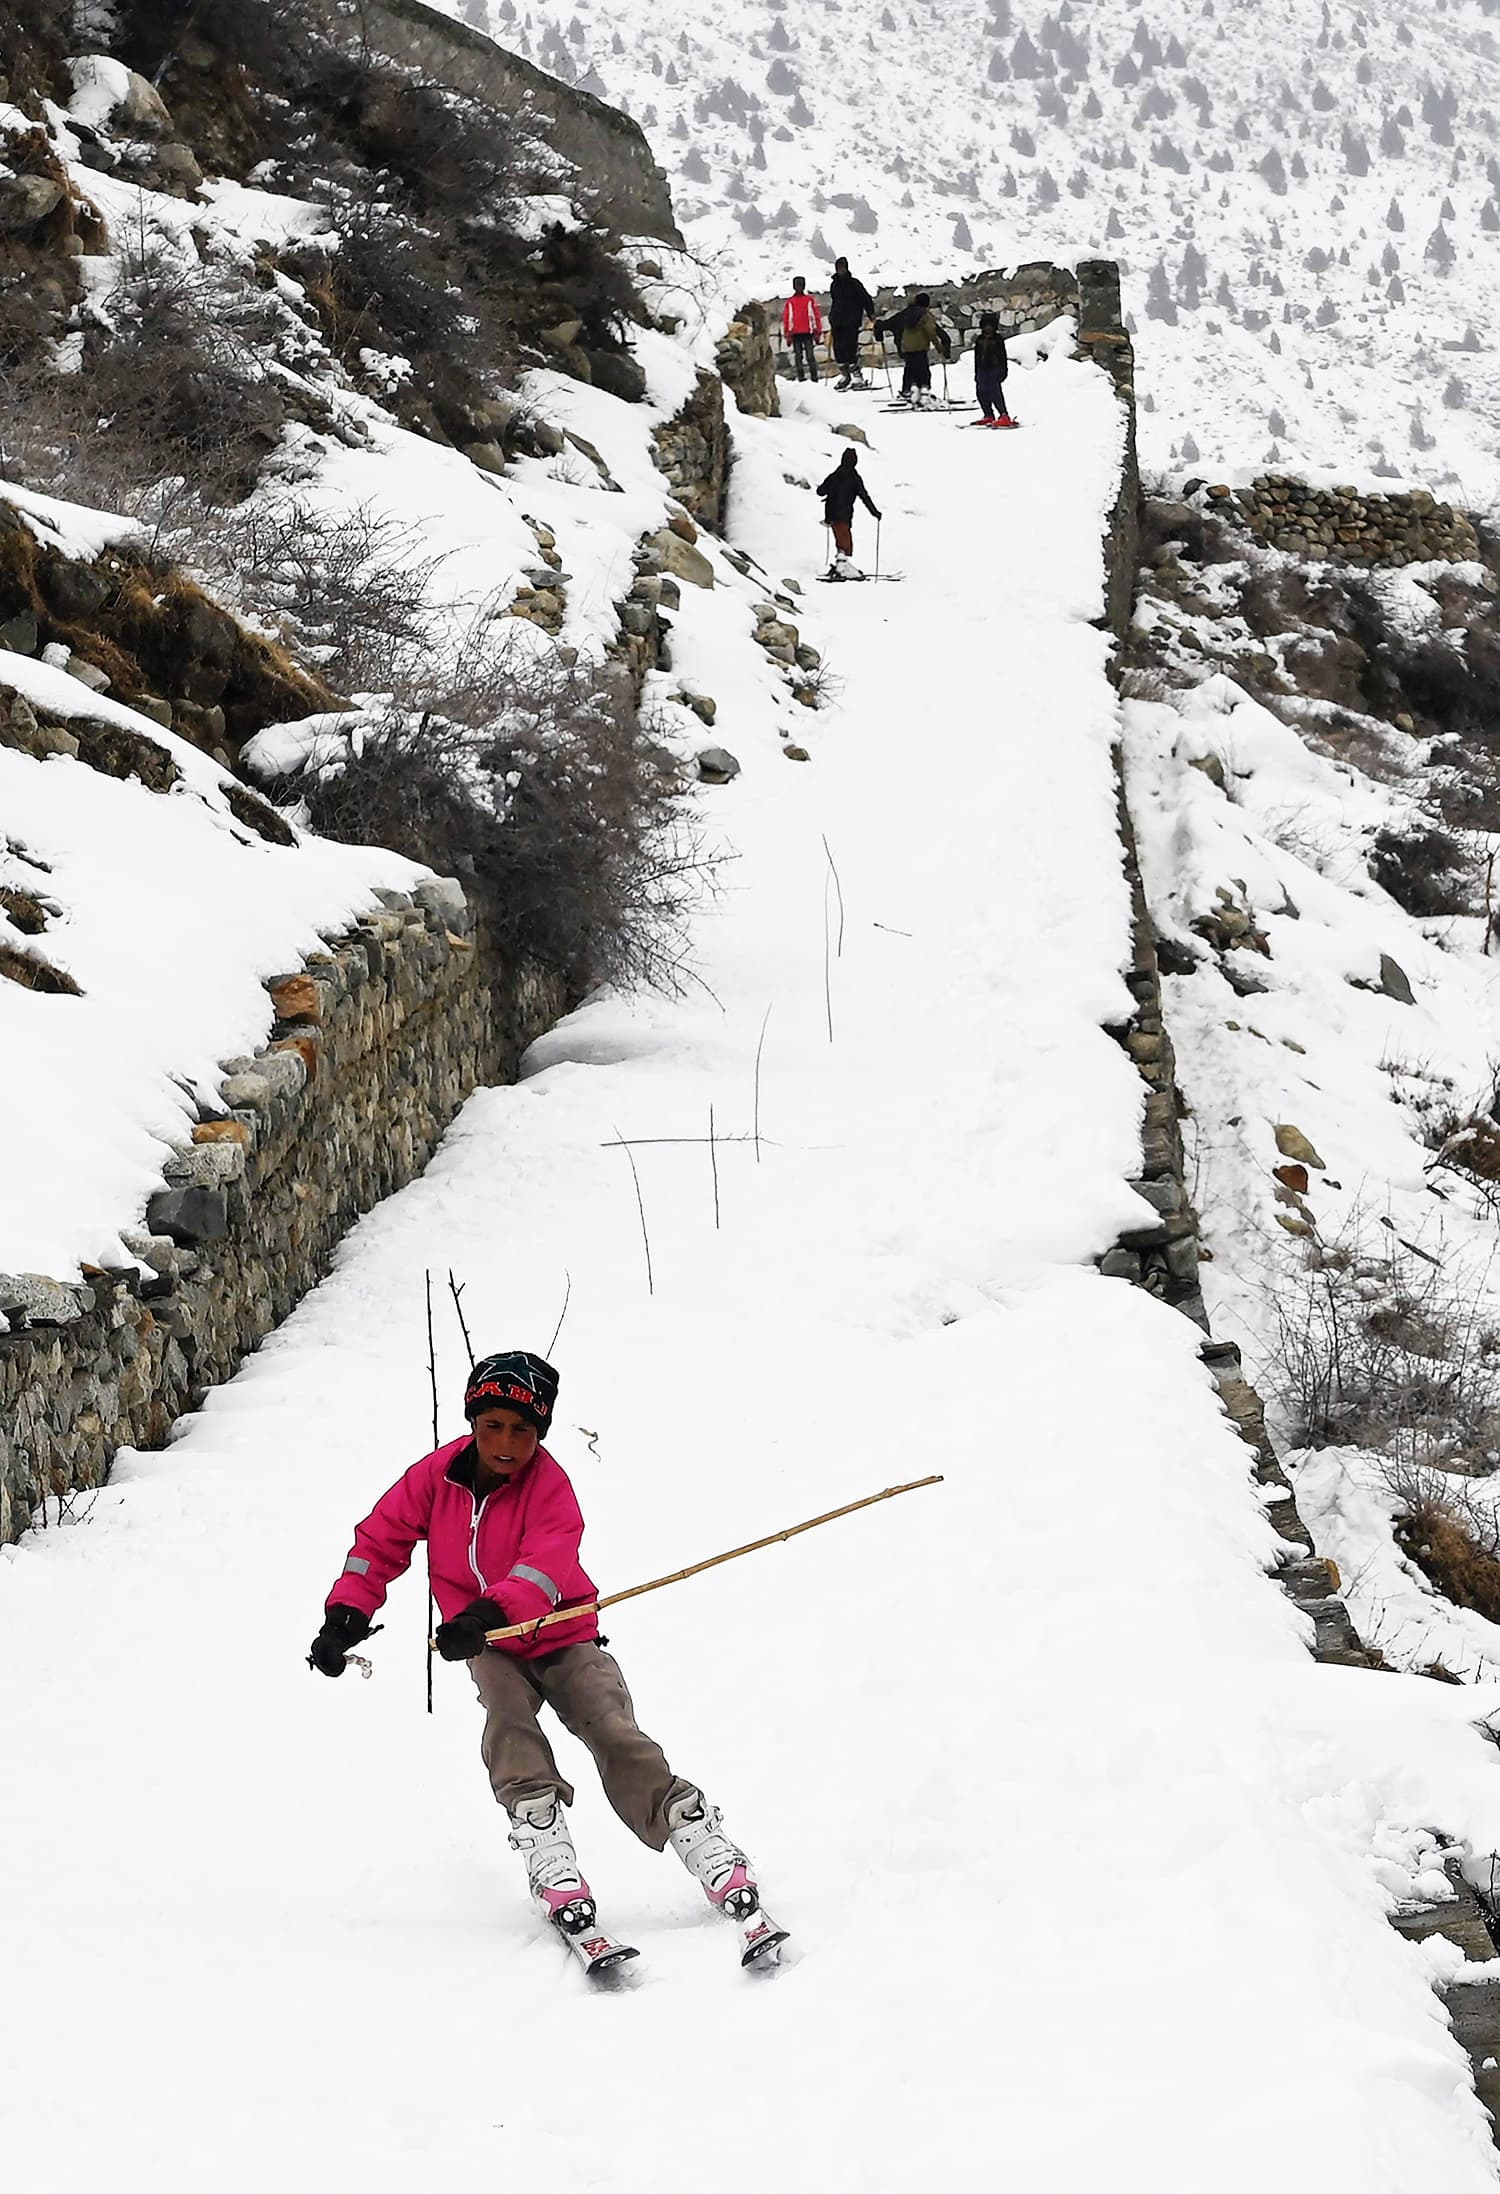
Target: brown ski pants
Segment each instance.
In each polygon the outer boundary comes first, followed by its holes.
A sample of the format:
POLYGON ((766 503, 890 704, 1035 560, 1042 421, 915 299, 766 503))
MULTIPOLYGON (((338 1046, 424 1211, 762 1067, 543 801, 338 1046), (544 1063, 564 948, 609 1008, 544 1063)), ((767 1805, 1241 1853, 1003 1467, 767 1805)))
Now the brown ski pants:
POLYGON ((611 1806, 635 1836, 652 1848, 661 1851, 668 1840, 667 1810, 676 1799, 696 1787, 674 1775, 660 1747, 639 1729, 623 1674, 612 1656, 592 1642, 572 1645, 529 1660, 489 1648, 467 1663, 487 1714, 480 1750, 497 1800, 508 1809, 525 1797, 552 1790, 565 1807, 574 1803, 574 1789, 560 1774, 549 1741, 537 1722, 544 1703, 591 1752, 611 1806))

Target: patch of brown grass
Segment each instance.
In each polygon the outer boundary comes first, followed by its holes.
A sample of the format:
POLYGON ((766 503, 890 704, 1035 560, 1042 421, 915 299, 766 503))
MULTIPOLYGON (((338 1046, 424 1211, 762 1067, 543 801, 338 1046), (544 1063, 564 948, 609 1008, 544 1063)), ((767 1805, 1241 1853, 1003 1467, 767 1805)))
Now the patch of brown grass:
POLYGON ((39 955, 24 953, 0 942, 0 976, 28 989, 45 994, 79 996, 81 991, 72 977, 54 967, 39 955))
POLYGON ((17 887, 0 886, 0 908, 15 928, 24 935, 32 936, 41 934, 47 926, 48 916, 42 904, 31 894, 17 887))
POLYGON ((1432 1585, 1455 1605, 1478 1613, 1491 1622, 1500 1622, 1500 1554, 1481 1543, 1459 1513, 1434 1494, 1418 1501, 1396 1526, 1397 1543, 1432 1585))

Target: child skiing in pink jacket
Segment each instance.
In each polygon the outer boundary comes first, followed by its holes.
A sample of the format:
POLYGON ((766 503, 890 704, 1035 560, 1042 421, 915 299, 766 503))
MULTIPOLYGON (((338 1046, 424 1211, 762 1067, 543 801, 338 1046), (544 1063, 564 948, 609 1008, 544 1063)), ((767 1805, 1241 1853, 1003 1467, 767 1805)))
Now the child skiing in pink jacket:
POLYGON ((723 1833, 720 1815, 697 1787, 674 1774, 659 1746, 639 1729, 622 1673, 598 1637, 594 1586, 579 1562, 583 1517, 566 1472, 539 1443, 551 1420, 558 1387, 557 1372, 533 1353, 517 1352, 484 1358, 470 1373, 463 1402, 471 1433, 442 1445, 410 1467, 359 1526, 309 1654, 309 1664, 331 1678, 342 1675, 348 1653, 367 1637, 390 1584, 407 1569, 418 1541, 426 1539, 432 1594, 442 1615, 434 1643, 444 1660, 466 1660, 486 1714, 481 1750, 495 1796, 511 1818, 510 1844, 526 1857, 531 1893, 586 1966, 595 1970, 636 1954, 600 1933, 588 1884, 581 1875, 564 1810, 574 1799, 537 1719, 544 1703, 589 1748, 614 1811, 652 1849, 672 1846, 716 1908, 736 1921, 747 1965, 785 1939, 763 1912, 746 1857, 723 1833), (519 1625, 521 1633, 490 1644, 486 1632, 519 1625), (577 1607, 577 1613, 542 1627, 541 1618, 577 1607))

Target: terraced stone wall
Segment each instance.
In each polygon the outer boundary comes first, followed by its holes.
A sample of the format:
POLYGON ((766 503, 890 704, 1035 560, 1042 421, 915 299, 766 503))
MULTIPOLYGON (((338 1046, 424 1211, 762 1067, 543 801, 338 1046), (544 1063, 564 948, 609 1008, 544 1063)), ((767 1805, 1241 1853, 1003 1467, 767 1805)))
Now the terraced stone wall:
POLYGON ((550 984, 497 968, 456 884, 434 879, 408 897, 395 893, 323 953, 267 986, 274 1019, 266 1045, 255 1056, 225 1061, 218 1104, 201 1107, 129 1247, 141 1262, 124 1271, 87 1268, 77 1282, 36 1274, 0 1274, 0 1543, 16 1539, 50 1495, 68 1509, 105 1481, 119 1448, 164 1446, 176 1419, 237 1366, 327 1272, 336 1246, 356 1219, 421 1173, 449 1122, 477 1084, 513 1078, 523 1047, 556 1018, 564 1002, 550 984))

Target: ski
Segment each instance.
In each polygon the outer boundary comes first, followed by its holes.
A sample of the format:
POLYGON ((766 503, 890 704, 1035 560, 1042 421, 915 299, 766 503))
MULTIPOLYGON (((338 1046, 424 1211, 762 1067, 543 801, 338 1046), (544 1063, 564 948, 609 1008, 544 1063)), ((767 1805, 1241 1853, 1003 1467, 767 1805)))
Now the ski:
POLYGON ((591 1898, 580 1898, 562 1907, 551 1916, 551 1925, 572 1952, 589 1977, 603 1981, 640 1954, 634 1947, 618 1942, 598 1925, 596 1909, 591 1898))
POLYGON ((938 400, 929 404, 916 405, 897 401, 881 406, 884 413, 946 413, 961 410, 971 410, 976 408, 974 404, 958 400, 938 400))
POLYGON ((841 574, 826 572, 817 575, 819 583, 853 584, 874 583, 899 583, 906 575, 896 572, 841 574))
POLYGON ((1002 422, 980 419, 964 421, 964 430, 980 427, 989 427, 998 431, 1013 431, 1019 428, 1022 423, 1013 419, 1002 422))
POLYGON ((741 1949, 741 1967, 747 1970, 772 1971, 780 1964, 781 1947, 790 1939, 787 1931, 779 1927, 757 1903, 755 1911, 747 1916, 727 1915, 734 1925, 741 1949))
POLYGON ((741 1865, 739 1870, 741 1885, 730 1890, 718 1904, 718 1909, 735 1929, 740 1943, 742 1968, 769 1969, 778 1965, 781 1947, 789 1940, 788 1932, 778 1927, 761 1906, 758 1889, 741 1865))

